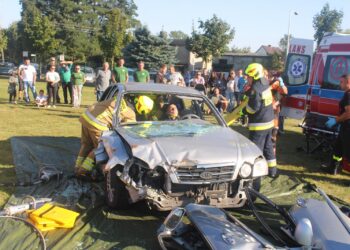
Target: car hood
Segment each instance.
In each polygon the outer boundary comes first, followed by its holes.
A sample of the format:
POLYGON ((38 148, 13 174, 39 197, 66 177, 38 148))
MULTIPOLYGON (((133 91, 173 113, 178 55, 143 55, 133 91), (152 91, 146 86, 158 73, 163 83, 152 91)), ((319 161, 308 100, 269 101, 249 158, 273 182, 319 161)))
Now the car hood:
POLYGON ((191 121, 172 121, 168 122, 157 122, 129 125, 125 125, 117 128, 117 132, 122 136, 129 145, 134 156, 142 160, 148 164, 151 169, 158 165, 168 165, 176 166, 216 164, 236 164, 238 156, 241 154, 240 149, 242 145, 248 146, 252 144, 250 141, 238 133, 229 128, 211 124, 200 121, 199 122, 191 121))

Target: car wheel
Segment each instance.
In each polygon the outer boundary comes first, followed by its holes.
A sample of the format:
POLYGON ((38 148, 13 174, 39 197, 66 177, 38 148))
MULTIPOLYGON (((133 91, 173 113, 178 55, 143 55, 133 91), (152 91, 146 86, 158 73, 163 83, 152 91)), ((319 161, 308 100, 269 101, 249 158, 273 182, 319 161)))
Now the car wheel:
POLYGON ((116 174, 118 169, 120 169, 121 168, 116 166, 106 173, 105 178, 105 179, 106 201, 107 205, 112 208, 119 209, 126 209, 130 206, 129 201, 129 194, 123 182, 118 178, 116 174))

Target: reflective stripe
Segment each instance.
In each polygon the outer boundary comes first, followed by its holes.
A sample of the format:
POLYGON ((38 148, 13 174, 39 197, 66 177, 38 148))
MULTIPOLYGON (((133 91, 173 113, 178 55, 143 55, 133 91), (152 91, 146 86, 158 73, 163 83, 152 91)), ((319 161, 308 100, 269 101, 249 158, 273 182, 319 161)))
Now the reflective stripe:
POLYGON ((86 111, 87 112, 83 113, 82 118, 86 120, 89 124, 102 131, 108 130, 108 126, 95 118, 95 117, 92 116, 90 112, 86 111))
POLYGON ((76 167, 80 167, 84 159, 83 157, 78 156, 75 163, 76 167))
POLYGON ((333 155, 333 160, 337 161, 338 162, 342 160, 342 157, 339 157, 335 155, 333 155))
POLYGON ((274 160, 269 160, 267 161, 268 165, 268 167, 276 167, 277 165, 276 159, 272 159, 274 160))
POLYGON ((256 131, 262 130, 266 130, 274 127, 274 121, 269 121, 271 122, 263 123, 249 123, 248 126, 249 130, 256 131))
POLYGON ((246 110, 249 114, 253 114, 257 112, 248 105, 246 106, 246 110))
POLYGON ((92 171, 92 168, 93 170, 95 163, 94 165, 94 160, 90 158, 87 157, 84 161, 81 166, 82 168, 88 171, 92 171))

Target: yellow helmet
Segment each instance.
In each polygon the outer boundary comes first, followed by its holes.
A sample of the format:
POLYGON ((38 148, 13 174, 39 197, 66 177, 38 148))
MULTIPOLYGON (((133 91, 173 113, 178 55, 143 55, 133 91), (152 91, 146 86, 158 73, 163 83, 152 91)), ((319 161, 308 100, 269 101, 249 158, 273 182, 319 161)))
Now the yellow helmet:
POLYGON ((263 66, 261 64, 257 63, 252 63, 248 65, 245 71, 245 74, 251 77, 255 80, 257 80, 263 77, 263 66))
POLYGON ((153 108, 154 103, 152 99, 147 96, 142 95, 144 96, 139 96, 135 105, 136 109, 136 111, 140 114, 147 114, 151 112, 153 108))

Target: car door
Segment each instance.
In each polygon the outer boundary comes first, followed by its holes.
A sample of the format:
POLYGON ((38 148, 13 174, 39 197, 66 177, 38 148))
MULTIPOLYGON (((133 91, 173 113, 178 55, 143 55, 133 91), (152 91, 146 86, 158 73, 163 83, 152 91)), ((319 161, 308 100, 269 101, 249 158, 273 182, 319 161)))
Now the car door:
POLYGON ((286 85, 288 89, 288 95, 283 99, 281 115, 284 116, 296 119, 302 119, 305 115, 305 110, 306 100, 310 86, 309 81, 310 72, 312 62, 313 48, 313 40, 303 39, 296 39, 291 40, 289 51, 287 58, 285 70, 284 75, 284 80, 286 85))

